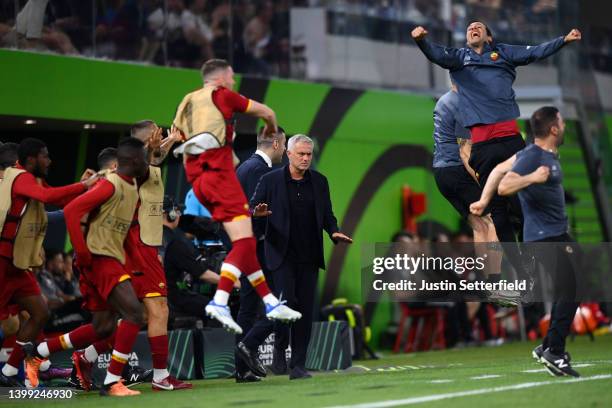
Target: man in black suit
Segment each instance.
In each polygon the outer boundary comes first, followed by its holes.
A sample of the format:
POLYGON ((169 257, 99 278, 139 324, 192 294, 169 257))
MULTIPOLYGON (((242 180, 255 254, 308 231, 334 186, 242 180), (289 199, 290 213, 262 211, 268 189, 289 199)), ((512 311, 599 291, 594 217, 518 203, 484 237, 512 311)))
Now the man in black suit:
MULTIPOLYGON (((244 275, 241 279, 240 300, 240 307, 237 318, 237 323, 243 330, 245 334, 237 337, 236 360, 236 382, 254 382, 266 375, 265 369, 257 357, 257 349, 274 329, 276 338, 288 338, 288 327, 283 324, 276 324, 266 318, 260 298, 253 288, 244 275)), ((261 177, 272 170, 272 165, 281 163, 285 151, 286 137, 283 129, 278 126, 278 132, 270 136, 264 134, 264 128, 261 128, 257 137, 257 149, 253 155, 239 166, 236 172, 239 181, 248 199, 252 196, 261 177)), ((273 288, 273 278, 266 267, 265 262, 263 243, 265 230, 265 219, 252 219, 254 234, 257 240, 257 255, 263 271, 269 286, 273 288)), ((283 349, 282 362, 278 359, 276 366, 283 364, 286 372, 286 363, 283 349)))
POLYGON ((251 208, 254 208, 254 217, 267 216, 264 245, 266 266, 273 273, 276 293, 302 313, 302 319, 291 326, 291 343, 292 355, 290 363, 290 379, 307 378, 311 377, 305 368, 306 354, 311 332, 314 310, 314 301, 319 268, 324 268, 323 237, 324 229, 334 242, 352 242, 351 238, 340 232, 332 209, 328 181, 321 173, 310 169, 313 151, 313 141, 306 135, 294 135, 288 142, 287 154, 289 159, 288 165, 268 173, 262 177, 251 200, 251 208))

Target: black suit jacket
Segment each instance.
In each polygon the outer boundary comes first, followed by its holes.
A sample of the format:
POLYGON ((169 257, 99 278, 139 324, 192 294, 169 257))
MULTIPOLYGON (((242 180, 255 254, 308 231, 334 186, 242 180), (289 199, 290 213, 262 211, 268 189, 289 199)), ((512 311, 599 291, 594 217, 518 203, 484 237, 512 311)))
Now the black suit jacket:
MULTIPOLYGON (((261 156, 257 154, 253 154, 250 158, 243 162, 236 170, 237 177, 248 200, 250 200, 253 195, 258 184, 262 176, 272 170, 261 156)), ((254 234, 258 240, 265 234, 265 220, 254 218, 253 221, 253 226, 254 234)))
MULTIPOLYGON (((287 254, 289 242, 290 226, 290 207, 285 173, 287 165, 266 174, 262 177, 250 201, 251 209, 260 203, 267 203, 272 214, 266 218, 265 241, 265 250, 266 264, 270 270, 278 269, 281 265, 287 254)), ((317 226, 318 250, 317 259, 313 259, 313 263, 324 269, 325 267, 323 248, 323 229, 327 232, 331 238, 332 234, 339 231, 336 218, 333 213, 328 182, 325 176, 315 170, 309 170, 311 173, 317 226)))

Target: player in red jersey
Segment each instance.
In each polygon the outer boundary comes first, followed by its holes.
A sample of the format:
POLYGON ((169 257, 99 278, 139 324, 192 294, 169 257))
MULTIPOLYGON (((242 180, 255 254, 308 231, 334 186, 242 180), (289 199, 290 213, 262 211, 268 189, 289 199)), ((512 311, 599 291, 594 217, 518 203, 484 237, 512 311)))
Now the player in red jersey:
POLYGON ((293 321, 300 319, 301 314, 284 305, 270 291, 256 256, 256 242, 253 234, 248 203, 235 173, 232 146, 234 135, 234 115, 239 112, 260 118, 266 123, 266 134, 277 132, 276 114, 268 107, 232 91, 234 84, 234 72, 227 61, 214 59, 206 62, 201 69, 205 86, 185 96, 177 110, 174 125, 185 136, 186 142, 175 150, 174 154, 182 154, 187 178, 197 198, 211 213, 213 219, 222 223, 232 243, 232 248, 222 265, 220 281, 213 299, 205 308, 207 315, 219 321, 228 330, 235 333, 242 333, 242 329, 233 319, 227 305, 230 292, 241 275, 245 274, 265 304, 267 317, 272 320, 293 321))
POLYGON ((65 208, 66 225, 76 253, 76 263, 81 272, 81 288, 85 301, 85 307, 93 313, 93 327, 99 339, 106 337, 114 330, 116 322, 115 310, 122 319, 116 329, 113 352, 104 383, 100 391, 101 395, 122 396, 137 395, 141 392, 130 390, 124 386, 121 374, 143 322, 143 308, 139 302, 131 283, 131 275, 125 268, 126 252, 132 253, 133 267, 141 269, 144 262, 138 258, 138 252, 128 236, 128 231, 139 200, 136 178, 145 176, 147 169, 147 161, 145 157, 144 145, 141 141, 131 138, 120 142, 117 152, 117 171, 107 174, 90 192, 75 200, 65 208), (85 214, 89 214, 83 232, 81 223, 85 214))
MULTIPOLYGON (((82 193, 96 181, 95 177, 85 181, 58 188, 49 187, 44 181, 51 163, 46 145, 38 139, 26 138, 18 146, 18 165, 5 169, 0 187, 0 282, 0 315, 8 315, 8 309, 12 303, 29 314, 30 318, 20 327, 13 352, 3 368, 0 383, 11 386, 21 385, 16 379, 17 368, 26 354, 31 354, 34 349, 33 342, 41 331, 49 315, 48 308, 30 268, 42 265, 41 251, 47 224, 47 217, 44 207, 46 203, 63 206, 82 193)), ((34 387, 38 384, 29 384, 34 387)))

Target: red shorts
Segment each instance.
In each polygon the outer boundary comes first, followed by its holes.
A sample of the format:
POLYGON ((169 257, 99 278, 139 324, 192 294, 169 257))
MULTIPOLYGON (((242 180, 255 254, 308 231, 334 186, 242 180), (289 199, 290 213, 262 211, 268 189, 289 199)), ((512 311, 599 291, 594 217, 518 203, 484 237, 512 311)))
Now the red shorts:
POLYGON ((199 156, 187 160, 185 164, 186 175, 193 188, 194 194, 202 204, 209 210, 213 219, 219 222, 226 222, 233 221, 239 218, 250 217, 248 202, 236 175, 233 163, 233 158, 231 146, 224 147, 207 151, 199 156))
POLYGON ((144 271, 135 271, 129 258, 126 259, 126 269, 132 274, 132 284, 139 299, 150 298, 154 297, 167 296, 167 287, 165 273, 161 262, 159 258, 158 251, 156 247, 149 246, 141 242, 138 246, 141 257, 145 264, 143 265, 144 271))
POLYGON ((18 299, 31 296, 40 296, 41 292, 38 284, 32 272, 19 269, 14 266, 11 260, 0 256, 0 317, 4 317, 2 320, 7 318, 15 310, 19 311, 15 304, 18 299))
POLYGON ((119 261, 110 257, 93 255, 91 267, 86 269, 82 269, 79 277, 80 289, 83 296, 83 307, 92 312, 109 310, 107 300, 111 292, 116 285, 126 280, 131 279, 130 275, 119 261))

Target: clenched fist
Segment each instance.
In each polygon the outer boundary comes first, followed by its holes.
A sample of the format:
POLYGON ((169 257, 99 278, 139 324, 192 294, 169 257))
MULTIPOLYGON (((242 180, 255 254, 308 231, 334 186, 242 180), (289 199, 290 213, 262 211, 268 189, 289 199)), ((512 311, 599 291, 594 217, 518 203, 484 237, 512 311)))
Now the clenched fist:
POLYGON ((532 182, 535 183, 545 183, 550 175, 550 171, 549 167, 545 166, 540 166, 532 173, 531 174, 532 182))
POLYGON ((417 41, 421 40, 428 34, 427 30, 423 27, 421 26, 419 26, 412 30, 411 35, 413 39, 417 41))
POLYGON ((581 32, 577 29, 572 29, 565 37, 564 39, 565 43, 569 43, 574 41, 578 41, 581 40, 581 32))
POLYGON ((478 216, 482 216, 484 211, 486 208, 487 204, 480 200, 476 202, 475 202, 470 205, 470 212, 475 215, 478 216))

